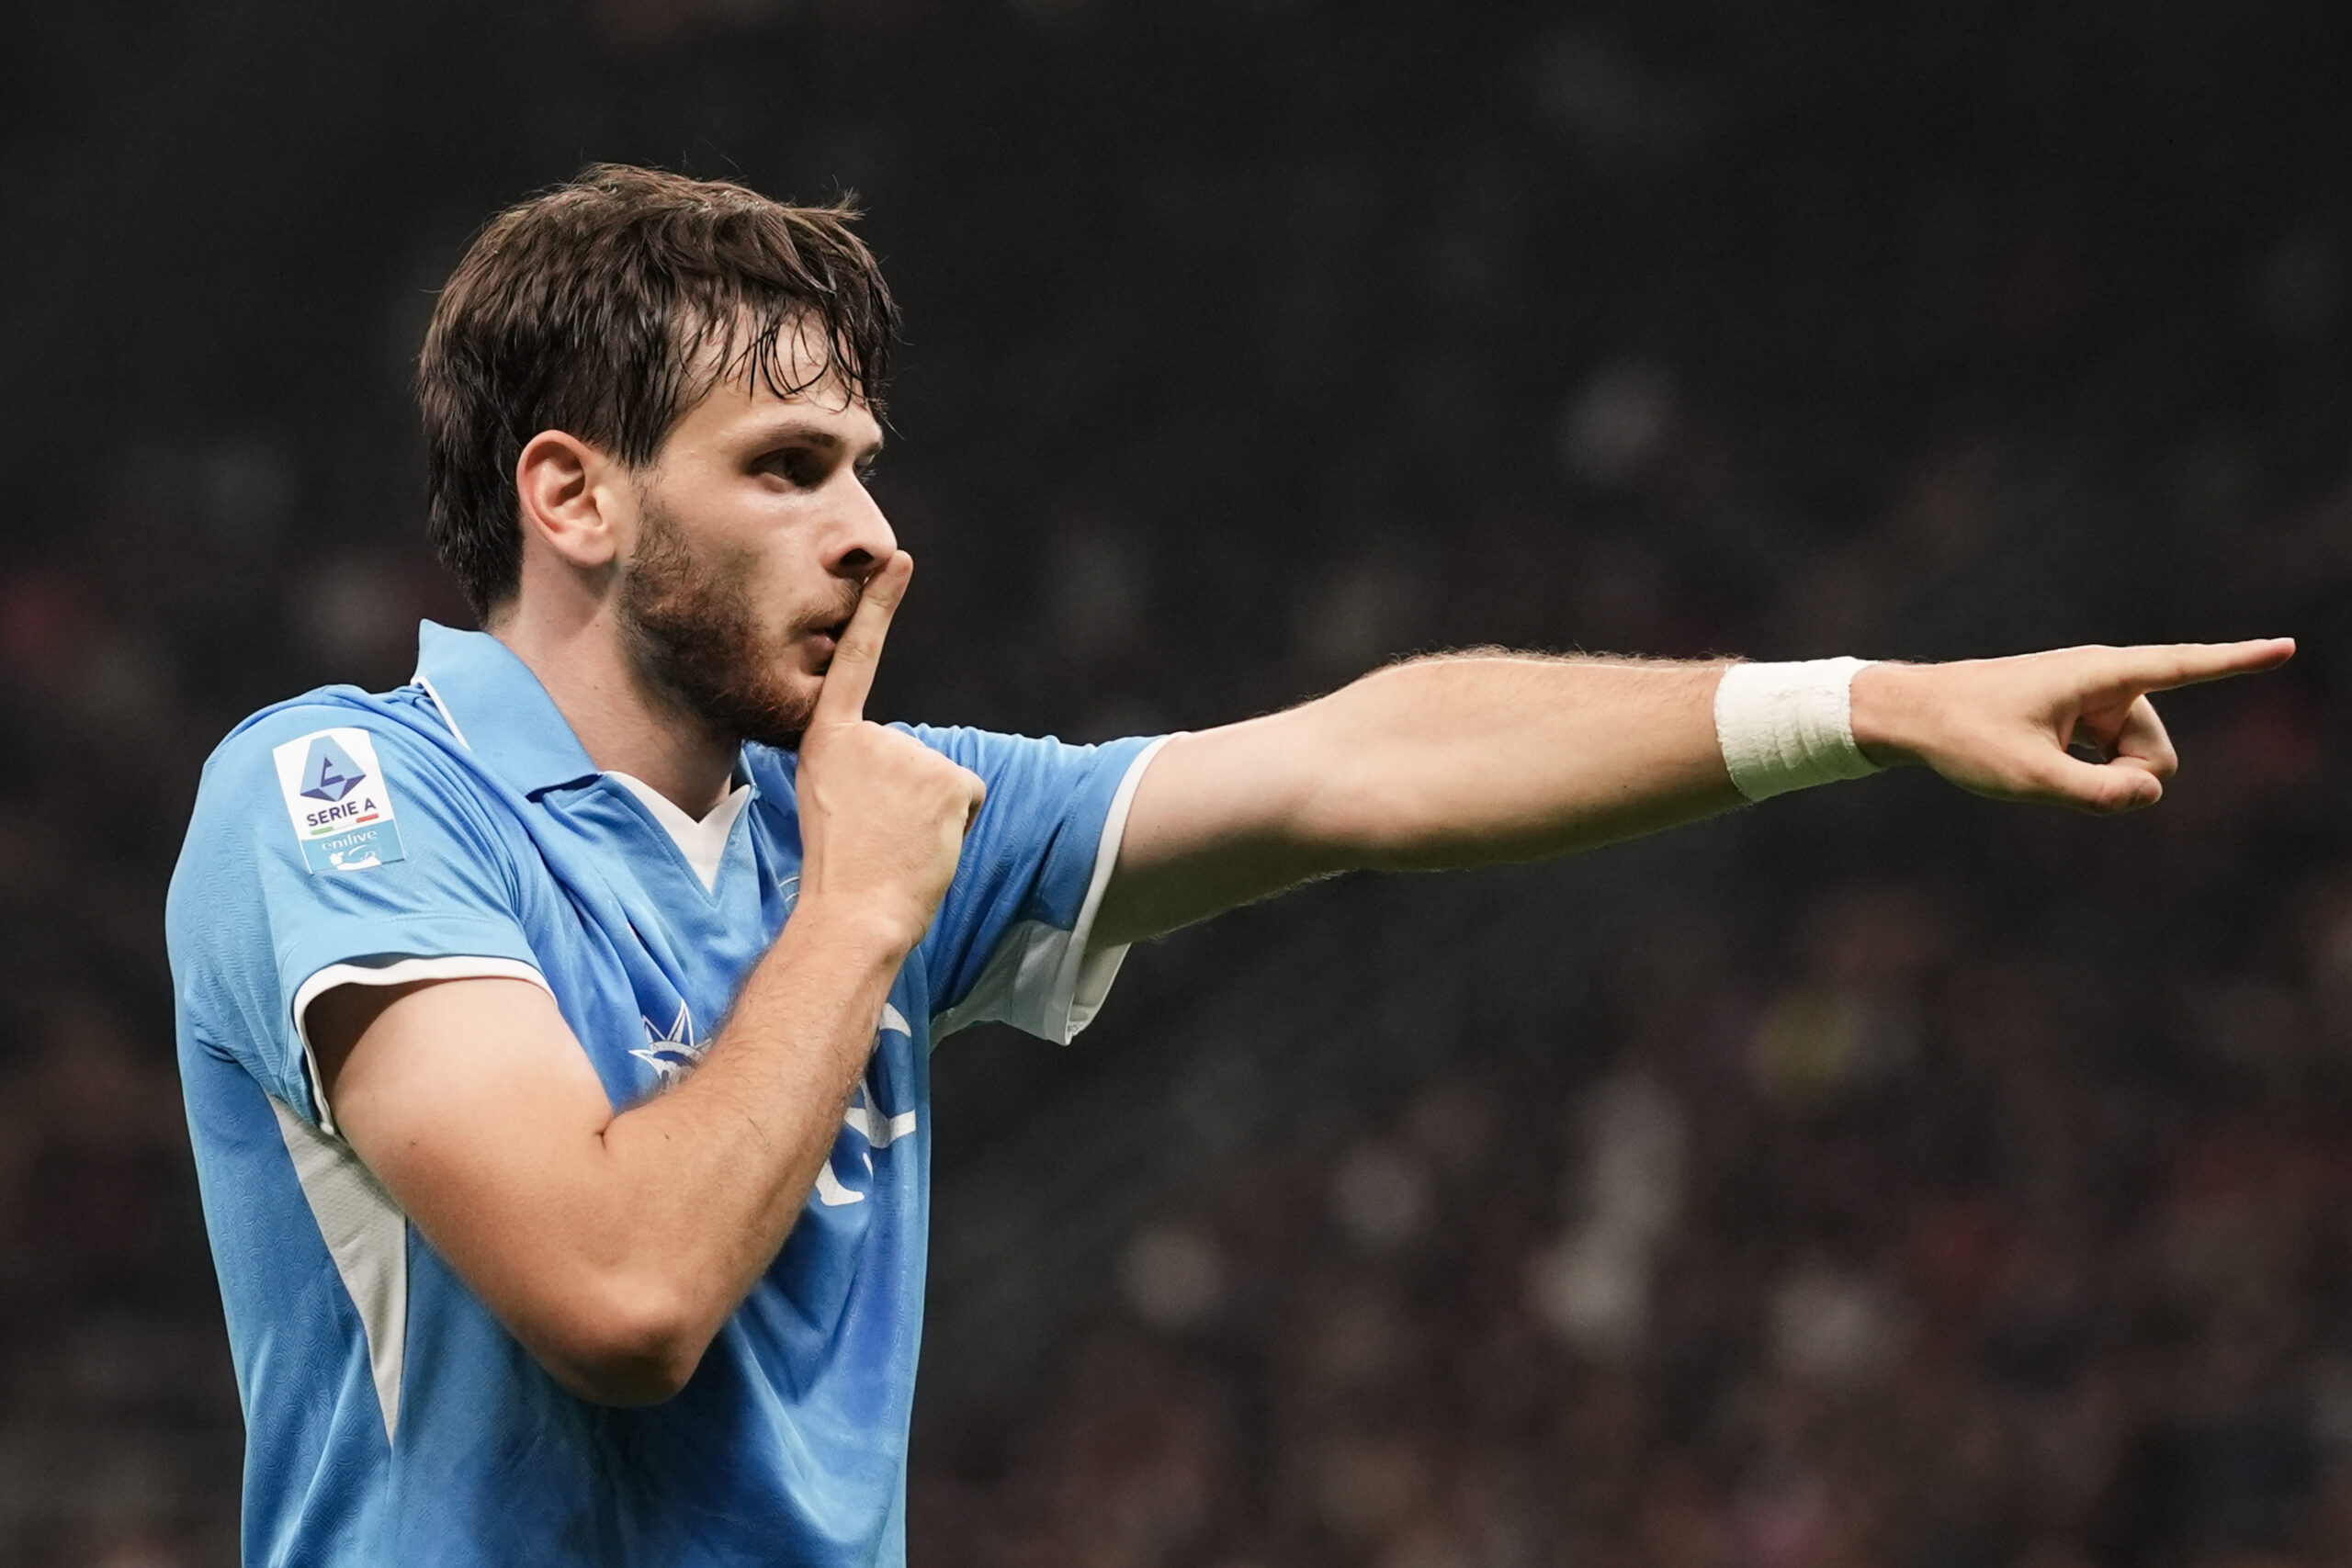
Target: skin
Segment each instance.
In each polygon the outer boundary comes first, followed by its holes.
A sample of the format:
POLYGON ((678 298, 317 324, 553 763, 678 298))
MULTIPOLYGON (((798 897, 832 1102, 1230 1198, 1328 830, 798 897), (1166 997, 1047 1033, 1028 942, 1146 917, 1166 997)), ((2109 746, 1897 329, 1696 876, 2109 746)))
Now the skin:
MULTIPOLYGON (((860 479, 881 440, 871 412, 831 380, 788 400, 751 378, 720 384, 684 413, 649 469, 634 470, 562 431, 541 432, 522 450, 515 475, 525 547, 520 591, 490 626, 539 677, 599 767, 633 773, 697 817, 723 797, 741 738, 649 663, 642 623, 661 551, 680 547, 740 587, 745 671, 773 712, 806 716, 797 797, 805 854, 799 903, 697 1070, 672 1092, 616 1110, 551 1000, 530 984, 492 978, 334 990, 315 1000, 305 1021, 342 1132, 426 1237, 552 1374, 585 1399, 628 1404, 673 1394, 782 1245, 832 1145, 895 974, 934 915, 985 793, 977 776, 862 714, 879 656, 913 569, 860 479)), ((1318 875, 1349 869, 1433 869, 1548 856, 1671 826, 1738 805, 1715 739, 1712 704, 1724 665, 1482 654, 1417 660, 1384 670, 1302 707, 1170 741, 1143 777, 1091 941, 1099 947, 1142 940, 1318 875)), ((2147 694, 2281 663, 2293 644, 2079 649, 1942 666, 1871 665, 1852 687, 1854 734, 1874 761, 1933 769, 1974 793, 2113 814, 2154 804, 2178 763, 2147 694), (2069 754, 2077 739, 2098 748, 2099 762, 2069 754)))
MULTIPOLYGON (((1377 671, 1328 696, 1280 714, 1178 739, 1166 747, 1142 779, 1092 940, 1108 946, 1148 938, 1314 877, 1349 869, 1432 870, 1546 857, 1675 826, 1742 804, 1725 772, 1713 727, 1713 694, 1725 664, 1476 655, 1419 660, 1377 671)), ((1926 765, 1974 794, 2115 816, 2155 804, 2179 762, 2148 693, 2275 667, 2293 655, 2290 638, 2226 644, 2077 649, 1940 665, 1871 664, 1858 673, 1851 690, 1852 729, 1866 756, 1885 766, 1926 765), (2097 764, 2068 752, 2077 740, 2098 750, 2097 764)))

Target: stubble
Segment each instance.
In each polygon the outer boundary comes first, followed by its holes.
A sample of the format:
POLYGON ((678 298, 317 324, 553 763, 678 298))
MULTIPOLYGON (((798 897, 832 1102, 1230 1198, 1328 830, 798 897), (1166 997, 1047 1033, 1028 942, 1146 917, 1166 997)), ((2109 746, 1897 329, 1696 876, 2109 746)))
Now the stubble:
POLYGON ((797 692, 783 674, 789 643, 764 628, 752 601, 752 562, 747 555, 719 551, 698 554, 674 522, 649 496, 643 498, 644 528, 639 550, 626 570, 618 608, 637 676, 658 696, 723 739, 753 741, 786 750, 797 749, 811 717, 815 694, 797 692))

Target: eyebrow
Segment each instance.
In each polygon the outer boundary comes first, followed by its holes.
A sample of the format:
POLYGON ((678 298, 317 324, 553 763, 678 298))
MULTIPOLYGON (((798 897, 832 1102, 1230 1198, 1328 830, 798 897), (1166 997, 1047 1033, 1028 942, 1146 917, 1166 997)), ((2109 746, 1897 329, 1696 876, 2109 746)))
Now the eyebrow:
MULTIPOLYGON (((804 418, 786 417, 758 430, 754 444, 763 446, 787 440, 797 440, 829 450, 838 450, 846 445, 842 438, 831 429, 804 418)), ((871 446, 864 450, 861 459, 869 461, 880 453, 885 441, 878 434, 871 446)))

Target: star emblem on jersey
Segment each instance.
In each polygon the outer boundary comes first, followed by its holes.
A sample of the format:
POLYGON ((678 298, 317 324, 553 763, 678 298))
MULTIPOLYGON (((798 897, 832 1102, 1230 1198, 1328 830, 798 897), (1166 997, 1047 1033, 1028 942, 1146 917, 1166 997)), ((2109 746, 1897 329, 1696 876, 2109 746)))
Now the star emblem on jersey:
POLYGON ((707 1055, 708 1042, 693 1039, 693 1025, 688 1006, 682 1002, 676 1018, 665 1032, 650 1018, 642 1019, 649 1042, 644 1048, 632 1050, 629 1055, 650 1065, 658 1076, 657 1091, 665 1091, 679 1083, 707 1055))
POLYGON ((368 777, 366 773, 331 734, 315 737, 302 766, 300 795, 327 802, 339 802, 368 777))

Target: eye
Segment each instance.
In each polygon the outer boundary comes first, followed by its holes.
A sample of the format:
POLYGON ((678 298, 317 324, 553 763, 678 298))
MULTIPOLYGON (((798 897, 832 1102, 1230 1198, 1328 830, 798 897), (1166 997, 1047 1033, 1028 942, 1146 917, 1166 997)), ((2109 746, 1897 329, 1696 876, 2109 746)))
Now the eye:
POLYGON ((878 466, 878 459, 868 459, 855 467, 854 471, 857 479, 862 485, 871 488, 874 482, 878 466))
POLYGON ((770 454, 761 459, 757 467, 763 471, 775 474, 796 488, 815 489, 822 484, 828 473, 828 466, 819 455, 805 447, 787 447, 770 454))

